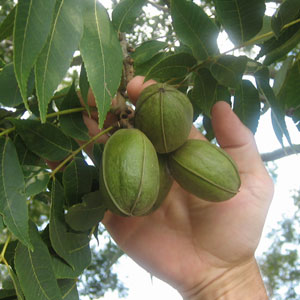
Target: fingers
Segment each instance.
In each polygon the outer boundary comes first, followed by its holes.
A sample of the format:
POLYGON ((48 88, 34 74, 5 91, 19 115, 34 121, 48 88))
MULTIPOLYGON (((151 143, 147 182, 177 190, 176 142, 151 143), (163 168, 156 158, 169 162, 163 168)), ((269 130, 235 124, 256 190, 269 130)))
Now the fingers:
POLYGON ((263 165, 262 161, 257 149, 253 134, 251 132, 240 120, 237 116, 231 109, 228 103, 220 101, 213 106, 212 111, 212 125, 218 142, 221 147, 229 153, 239 166, 240 171, 244 172, 255 171, 259 168, 265 169, 263 165))
POLYGON ((127 88, 127 92, 130 99, 133 104, 135 105, 137 101, 139 96, 143 89, 144 89, 148 86, 157 83, 153 80, 151 80, 144 82, 145 77, 141 76, 136 76, 128 83, 127 88))
MULTIPOLYGON (((97 121, 96 121, 92 118, 90 118, 86 115, 84 113, 83 118, 83 120, 88 129, 88 132, 91 137, 95 136, 96 135, 101 131, 99 128, 97 121)), ((101 136, 100 136, 98 140, 95 142, 100 143, 105 143, 107 140, 109 135, 105 134, 101 136)))

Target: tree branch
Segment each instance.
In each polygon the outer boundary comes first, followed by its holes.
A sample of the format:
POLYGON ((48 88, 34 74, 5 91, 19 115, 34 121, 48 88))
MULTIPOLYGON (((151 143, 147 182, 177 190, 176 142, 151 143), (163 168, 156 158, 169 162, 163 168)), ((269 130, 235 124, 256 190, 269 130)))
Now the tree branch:
POLYGON ((261 157, 264 162, 274 161, 275 160, 291 155, 300 153, 300 145, 292 145, 292 146, 279 149, 272 152, 266 153, 261 154, 261 157))

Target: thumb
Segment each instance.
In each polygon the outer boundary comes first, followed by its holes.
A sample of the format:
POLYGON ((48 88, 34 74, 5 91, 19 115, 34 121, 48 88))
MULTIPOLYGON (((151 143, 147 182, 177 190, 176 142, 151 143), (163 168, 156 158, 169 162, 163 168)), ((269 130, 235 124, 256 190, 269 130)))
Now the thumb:
POLYGON ((253 134, 240 120, 237 116, 231 109, 229 104, 223 101, 219 101, 212 107, 212 125, 218 142, 221 147, 234 159, 238 166, 240 172, 257 172, 257 168, 261 169, 261 168, 265 169, 262 161, 257 149, 253 134))

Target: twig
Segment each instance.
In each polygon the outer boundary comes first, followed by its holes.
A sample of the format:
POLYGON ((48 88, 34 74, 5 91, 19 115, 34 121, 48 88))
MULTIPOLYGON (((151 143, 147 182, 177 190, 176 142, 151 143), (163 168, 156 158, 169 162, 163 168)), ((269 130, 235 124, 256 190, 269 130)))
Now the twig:
MULTIPOLYGON (((257 36, 252 39, 251 39, 240 45, 226 51, 221 54, 222 55, 232 52, 235 50, 249 46, 254 44, 258 41, 265 38, 271 37, 275 35, 273 31, 271 31, 264 34, 257 36)), ((286 29, 298 23, 300 23, 300 18, 299 18, 283 26, 282 30, 286 29)))
POLYGON ((12 128, 9 128, 5 130, 0 133, 0 137, 4 135, 6 135, 12 132, 17 128, 14 127, 10 127, 12 128))
POLYGON ((5 255, 8 245, 11 239, 11 233, 9 233, 4 245, 0 255, 0 262, 4 261, 3 262, 5 263, 6 262, 5 255))
POLYGON ((276 150, 272 152, 266 153, 261 154, 261 157, 264 162, 274 161, 275 160, 291 155, 300 153, 300 145, 291 145, 293 146, 286 147, 276 150))
POLYGON ((50 176, 52 177, 50 178, 54 178, 55 174, 68 162, 76 156, 81 151, 87 146, 95 141, 100 137, 115 128, 114 126, 110 126, 110 127, 100 132, 84 144, 74 151, 65 159, 53 170, 50 176))
POLYGON ((126 34, 124 33, 120 33, 120 42, 122 50, 123 56, 123 63, 124 69, 122 81, 121 88, 126 90, 126 87, 128 83, 133 77, 134 75, 133 60, 129 54, 128 51, 129 47, 128 43, 126 39, 126 34))

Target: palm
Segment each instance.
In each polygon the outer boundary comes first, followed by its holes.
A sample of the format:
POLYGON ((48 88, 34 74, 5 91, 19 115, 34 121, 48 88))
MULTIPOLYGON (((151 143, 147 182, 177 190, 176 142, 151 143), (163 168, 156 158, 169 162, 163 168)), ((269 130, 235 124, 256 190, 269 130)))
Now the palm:
POLYGON ((123 250, 135 259, 147 269, 171 283, 176 285, 183 282, 188 278, 193 278, 191 271, 194 270, 196 276, 200 270, 204 270, 209 266, 222 268, 250 258, 258 242, 262 225, 256 223, 264 217, 254 217, 259 209, 256 204, 260 200, 253 197, 246 183, 242 187, 239 195, 227 202, 216 204, 207 203, 185 192, 175 183, 173 187, 160 210, 149 216, 141 218, 124 218, 112 215, 107 216, 106 224, 113 237, 123 250), (247 198, 247 202, 242 200, 247 198))

